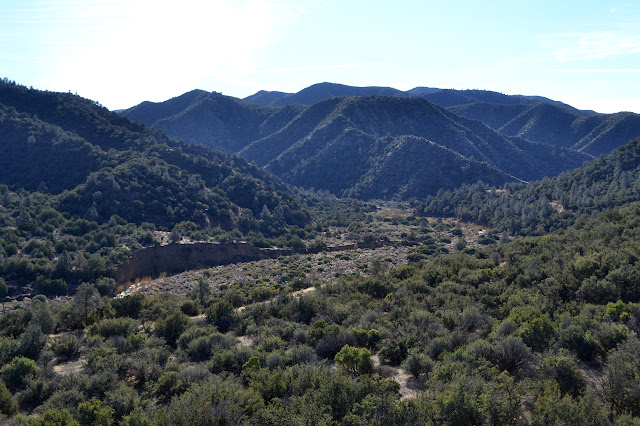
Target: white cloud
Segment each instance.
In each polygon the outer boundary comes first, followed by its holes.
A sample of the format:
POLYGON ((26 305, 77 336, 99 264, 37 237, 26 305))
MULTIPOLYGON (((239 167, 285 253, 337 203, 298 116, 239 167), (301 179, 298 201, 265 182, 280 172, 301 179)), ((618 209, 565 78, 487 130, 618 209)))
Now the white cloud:
POLYGON ((553 70, 553 72, 566 73, 640 73, 640 68, 635 69, 633 68, 623 68, 617 69, 611 68, 609 69, 559 69, 553 70))
POLYGON ((566 34, 555 37, 557 43, 569 45, 558 49, 553 52, 554 57, 561 62, 565 62, 581 60, 600 59, 620 55, 626 55, 640 53, 640 35, 626 33, 615 31, 607 31, 603 32, 594 32, 586 33, 566 34))

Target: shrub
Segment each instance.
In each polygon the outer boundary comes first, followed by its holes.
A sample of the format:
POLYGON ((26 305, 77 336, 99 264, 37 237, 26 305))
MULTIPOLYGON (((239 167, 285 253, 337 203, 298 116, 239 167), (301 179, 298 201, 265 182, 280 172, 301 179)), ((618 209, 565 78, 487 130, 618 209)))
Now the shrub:
POLYGON ((380 337, 378 330, 374 329, 367 330, 359 328, 355 328, 350 330, 354 337, 358 345, 370 347, 374 345, 379 341, 380 337))
POLYGON ((531 357, 531 353, 529 349, 519 338, 510 337, 498 343, 494 348, 493 353, 495 363, 501 368, 512 374, 516 373, 519 370, 526 364, 531 357))
POLYGON ((199 327, 193 327, 189 328, 181 334, 177 341, 177 346, 182 349, 186 351, 192 341, 203 336, 208 336, 217 332, 216 327, 205 327, 207 328, 199 327))
POLYGON ((107 392, 104 399, 105 404, 114 409, 114 414, 116 419, 120 419, 124 416, 132 412, 140 403, 140 398, 136 390, 121 383, 118 388, 107 392))
POLYGON ((580 326, 572 325, 559 331, 558 343, 561 348, 565 348, 573 352, 583 361, 589 361, 598 353, 598 344, 589 331, 585 332, 580 326))
POLYGON ((79 404, 77 410, 77 416, 81 425, 86 426, 107 426, 113 424, 113 416, 115 411, 112 407, 107 406, 101 401, 93 397, 91 400, 79 404))
POLYGON ((242 372, 243 374, 247 374, 256 371, 260 369, 260 361, 258 357, 254 356, 252 356, 249 360, 242 365, 242 372))
POLYGON ((137 321, 126 317, 124 318, 115 318, 102 320, 102 321, 89 327, 89 334, 94 335, 99 335, 105 338, 120 336, 127 337, 135 331, 137 327, 137 321))
POLYGON ((233 313, 234 309, 232 304, 225 300, 221 300, 221 301, 214 303, 205 311, 205 315, 208 322, 214 324, 221 332, 225 332, 231 327, 233 320, 233 313))
POLYGON ((116 282, 113 278, 107 277, 102 277, 97 279, 95 286, 98 291, 102 295, 111 296, 115 294, 116 288, 116 282))
POLYGON ((45 411, 40 419, 36 421, 35 425, 50 426, 80 426, 80 423, 78 423, 67 409, 50 409, 45 411))
POLYGON ((640 415, 640 388, 638 385, 640 382, 640 359, 637 354, 640 353, 640 343, 637 339, 632 339, 620 345, 615 349, 609 353, 608 359, 604 369, 605 374, 604 387, 605 393, 608 400, 611 404, 613 410, 618 413, 628 412, 635 416, 640 415))
POLYGON ((168 318, 156 322, 155 332, 159 336, 164 338, 170 346, 175 346, 177 340, 186 329, 190 322, 188 317, 181 312, 176 312, 168 318))
POLYGON ((352 334, 344 331, 340 331, 336 334, 328 334, 318 341, 315 347, 316 353, 323 358, 333 358, 340 350, 344 345, 355 345, 355 339, 352 334))
POLYGON ((371 353, 368 349, 353 347, 349 345, 345 345, 341 349, 335 356, 334 359, 338 364, 357 375, 362 374, 368 374, 373 372, 373 363, 371 357, 371 353))
POLYGON ((27 378, 36 374, 39 370, 34 361, 25 357, 18 357, 3 367, 0 371, 3 380, 10 388, 22 388, 26 382, 27 378))
POLYGON ((469 377, 460 377, 443 392, 437 396, 436 402, 439 408, 440 415, 448 421, 444 424, 457 425, 463 425, 482 424, 482 418, 480 402, 478 397, 480 384, 477 379, 469 377))
POLYGON ((40 353, 46 344, 47 338, 42 332, 39 326, 35 324, 30 324, 24 332, 20 336, 18 340, 19 350, 20 354, 31 359, 37 359, 40 353))
POLYGON ((406 338, 394 338, 385 340, 379 351, 379 356, 390 364, 396 366, 400 365, 408 355, 409 344, 406 338))
POLYGON ((184 392, 188 386, 188 384, 181 380, 177 372, 173 371, 165 371, 159 378, 157 382, 154 386, 154 394, 165 400, 169 400, 173 395, 184 392))
POLYGON ((17 411, 18 407, 17 403, 15 399, 9 391, 6 386, 4 382, 0 379, 0 413, 10 417, 14 415, 17 411))
POLYGON ((547 380, 541 384, 537 397, 535 406, 532 417, 533 424, 556 425, 605 425, 610 424, 605 407, 602 404, 593 394, 589 393, 582 398, 573 399, 569 394, 562 395, 557 382, 551 380, 547 380))
POLYGON ((111 305, 114 309, 117 317, 121 317, 125 316, 133 318, 138 318, 141 310, 144 297, 141 293, 135 293, 137 294, 126 296, 121 298, 117 298, 111 299, 111 305))
POLYGON ((558 354, 546 357, 540 364, 540 371, 543 377, 555 380, 558 384, 560 392, 564 395, 568 393, 575 396, 581 394, 586 387, 586 381, 583 375, 580 371, 574 358, 567 354, 558 354))
POLYGON ((67 292, 68 286, 67 282, 63 279, 58 278, 58 279, 45 278, 41 276, 37 279, 35 284, 38 290, 44 294, 53 295, 62 295, 67 292))
POLYGON ((316 354, 314 350, 310 347, 306 345, 298 345, 290 348, 285 351, 285 362, 290 365, 301 364, 307 364, 313 362, 316 358, 316 354))
POLYGON ((227 349, 233 345, 233 339, 217 332, 210 335, 196 338, 188 344, 187 353, 193 360, 201 361, 210 359, 216 349, 227 349))
POLYGON ((195 316, 199 314, 199 309, 197 303, 192 300, 186 300, 181 306, 180 308, 182 312, 186 315, 191 316, 195 316))
POLYGON ((411 350, 408 355, 406 359, 402 362, 402 367, 416 378, 420 377, 419 376, 428 374, 433 368, 433 361, 426 355, 416 350, 411 350))
POLYGON ((54 379, 49 371, 44 371, 44 375, 42 371, 36 375, 27 377, 24 390, 16 395, 17 400, 20 407, 37 407, 46 401, 57 389, 59 385, 59 381, 54 379))
POLYGON ((2 299, 8 295, 9 293, 9 288, 7 283, 6 282, 3 278, 0 278, 0 299, 2 299))
POLYGON ((80 347, 80 341, 75 335, 69 334, 64 334, 53 341, 51 345, 51 350, 59 357, 66 358, 70 358, 75 356, 79 353, 80 347))
POLYGON ((538 352, 544 350, 548 345, 549 340, 554 334, 554 328, 548 317, 544 316, 535 319, 525 325, 521 333, 521 337, 524 343, 533 350, 538 352))
POLYGON ((626 326, 622 324, 602 323, 596 334, 596 338, 601 348, 603 354, 605 354, 616 347, 621 343, 627 340, 632 333, 626 326))

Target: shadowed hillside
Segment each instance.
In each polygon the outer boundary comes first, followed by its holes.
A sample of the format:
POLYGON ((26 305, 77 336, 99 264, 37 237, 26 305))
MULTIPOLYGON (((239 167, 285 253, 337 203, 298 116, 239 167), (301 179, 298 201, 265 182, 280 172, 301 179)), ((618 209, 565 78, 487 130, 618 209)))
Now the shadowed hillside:
POLYGON ((515 178, 532 181, 579 165, 589 157, 565 150, 555 150, 546 145, 534 144, 522 139, 507 138, 478 122, 461 118, 421 98, 370 97, 331 98, 311 106, 281 131, 253 143, 239 153, 297 186, 328 189, 338 194, 348 189, 367 174, 371 175, 385 157, 394 156, 397 160, 393 163, 404 171, 386 175, 389 180, 379 181, 382 186, 375 193, 397 196, 402 193, 391 189, 402 187, 413 181, 414 185, 423 187, 422 193, 438 190, 432 183, 439 182, 448 188, 447 179, 438 175, 440 170, 459 168, 458 159, 485 162, 489 167, 475 169, 477 173, 461 174, 454 181, 458 183, 481 181, 509 181, 515 178), (425 143, 414 146, 414 150, 426 149, 422 154, 416 151, 412 154, 424 159, 433 152, 441 152, 436 157, 453 163, 443 162, 441 167, 422 170, 412 168, 416 174, 407 175, 408 169, 401 165, 403 161, 409 165, 415 158, 403 157, 394 137, 410 135, 423 139, 425 143), (442 157, 442 152, 426 141, 427 140, 458 155, 442 157))
POLYGON ((537 103, 529 106, 500 104, 476 103, 450 108, 452 112, 465 117, 479 120, 491 127, 506 135, 522 137, 531 141, 541 142, 563 147, 569 148, 596 156, 608 153, 620 146, 620 141, 627 141, 640 135, 640 115, 628 112, 624 112, 613 114, 589 114, 548 103, 537 103))

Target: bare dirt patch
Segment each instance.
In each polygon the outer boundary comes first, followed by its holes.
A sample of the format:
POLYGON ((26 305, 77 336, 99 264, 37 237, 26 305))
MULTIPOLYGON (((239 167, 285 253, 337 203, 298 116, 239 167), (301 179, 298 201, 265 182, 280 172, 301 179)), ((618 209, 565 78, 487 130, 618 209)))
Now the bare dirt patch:
POLYGON ((401 368, 387 365, 381 365, 380 359, 377 355, 373 355, 372 358, 375 370, 376 369, 381 376, 393 379, 399 386, 399 392, 401 396, 401 399, 413 398, 417 396, 418 391, 410 387, 411 375, 401 368))
POLYGON ((86 360, 80 359, 60 364, 54 366, 53 369, 57 374, 64 376, 81 373, 86 364, 86 360))
POLYGON ((201 270, 187 270, 182 273, 152 279, 148 277, 128 288, 121 295, 140 293, 147 295, 166 294, 185 295, 195 289, 197 277, 203 276, 214 291, 224 286, 245 285, 278 293, 291 292, 290 283, 301 279, 304 287, 333 282, 338 276, 361 275, 382 272, 390 268, 408 265, 407 256, 412 247, 421 244, 425 240, 454 253, 458 238, 464 238, 468 247, 476 245, 479 238, 489 231, 485 228, 449 219, 426 218, 411 221, 413 210, 403 205, 383 204, 364 221, 345 227, 332 227, 320 237, 329 247, 355 244, 364 238, 385 239, 391 243, 384 247, 293 255, 242 263, 223 265, 201 270))

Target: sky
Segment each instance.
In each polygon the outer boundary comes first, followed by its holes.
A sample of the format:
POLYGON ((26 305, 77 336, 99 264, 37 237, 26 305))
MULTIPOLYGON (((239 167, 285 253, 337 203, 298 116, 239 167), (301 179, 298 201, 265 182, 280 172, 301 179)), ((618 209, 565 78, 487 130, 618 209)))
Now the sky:
POLYGON ((112 109, 128 108, 143 101, 159 102, 197 88, 242 98, 261 90, 296 92, 319 81, 359 86, 386 86, 404 90, 419 86, 460 89, 486 89, 508 94, 539 95, 597 112, 640 111, 640 1, 575 0, 442 1, 414 0, 129 0, 1 0, 0 5, 0 76, 37 89, 74 92, 112 109))

